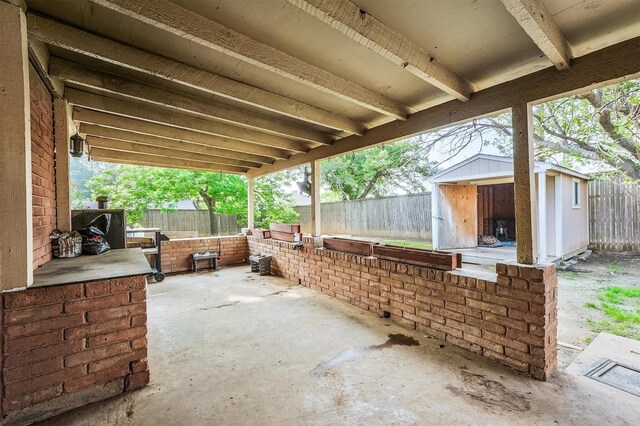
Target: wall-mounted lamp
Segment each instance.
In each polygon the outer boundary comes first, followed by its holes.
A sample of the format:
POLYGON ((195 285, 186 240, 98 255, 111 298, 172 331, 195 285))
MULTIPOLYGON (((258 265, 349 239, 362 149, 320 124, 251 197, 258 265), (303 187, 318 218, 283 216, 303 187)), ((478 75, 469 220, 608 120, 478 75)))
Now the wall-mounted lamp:
POLYGON ((85 140, 77 133, 75 135, 71 136, 70 141, 70 152, 71 156, 79 158, 83 156, 84 152, 84 144, 85 140))

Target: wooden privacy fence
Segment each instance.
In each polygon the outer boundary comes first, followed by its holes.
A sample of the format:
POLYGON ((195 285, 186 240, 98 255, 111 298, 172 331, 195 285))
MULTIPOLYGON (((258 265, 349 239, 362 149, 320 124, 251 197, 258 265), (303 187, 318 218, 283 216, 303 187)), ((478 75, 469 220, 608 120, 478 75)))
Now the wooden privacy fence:
MULTIPOLYGON (((431 193, 425 193, 402 196, 397 196, 374 199, 355 200, 329 203, 322 203, 321 208, 321 221, 322 233, 331 234, 344 234, 391 239, 423 240, 431 241, 431 193)), ((310 206, 296 206, 296 210, 299 214, 303 232, 308 232, 311 228, 311 215, 310 206)))
MULTIPOLYGON (((374 199, 356 200, 322 204, 322 232, 326 234, 344 234, 389 239, 431 241, 431 193, 404 195, 374 199)), ((640 251, 640 186, 635 184, 623 184, 601 181, 589 181, 590 246, 597 250, 606 251, 640 251)), ((174 237, 183 236, 210 236, 208 212, 204 210, 180 210, 165 212, 158 210, 151 210, 144 213, 143 226, 159 227, 165 231, 174 232, 174 237)), ((221 235, 233 235, 242 231, 237 216, 218 215, 218 224, 221 235)), ((311 228, 310 206, 296 206, 303 232, 309 232, 311 228)))
MULTIPOLYGON (((179 210, 171 211, 149 210, 144 213, 142 226, 147 227, 157 227, 170 233, 174 233, 174 237, 186 236, 203 237, 210 236, 209 212, 205 210, 179 210), (179 234, 184 232, 184 236, 179 234)), ((219 235, 234 235, 241 232, 241 226, 236 215, 217 215, 219 235)))
POLYGON ((589 210, 590 244, 594 249, 604 251, 640 251, 640 186, 636 184, 624 184, 601 181, 589 181, 589 210))

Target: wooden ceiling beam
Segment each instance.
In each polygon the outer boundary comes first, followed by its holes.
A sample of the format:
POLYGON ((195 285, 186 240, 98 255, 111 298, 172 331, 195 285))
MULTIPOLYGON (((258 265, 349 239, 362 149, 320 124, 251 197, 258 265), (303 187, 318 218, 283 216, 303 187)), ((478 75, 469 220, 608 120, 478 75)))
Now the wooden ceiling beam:
POLYGON ((65 91, 65 97, 71 104, 100 111, 160 124, 232 139, 249 143, 287 150, 296 153, 305 152, 314 145, 248 129, 177 113, 165 109, 120 99, 111 98, 67 87, 65 91))
POLYGON ((169 139, 138 133, 91 124, 84 123, 80 125, 79 133, 83 135, 100 137, 106 139, 123 141, 150 146, 159 147, 191 153, 206 155, 211 155, 224 158, 236 159, 254 164, 269 164, 273 162, 274 158, 249 154, 206 146, 178 140, 169 139))
POLYGON ((572 56, 571 47, 553 17, 549 12, 541 0, 502 0, 502 2, 511 15, 516 19, 519 24, 551 62, 560 70, 569 69, 572 56))
POLYGON ((91 110, 79 107, 75 107, 73 111, 73 120, 82 123, 94 124, 102 126, 171 139, 185 141, 206 146, 223 149, 231 151, 264 156, 276 159, 286 159, 290 157, 289 151, 242 142, 227 138, 223 138, 197 132, 185 130, 134 119, 91 110))
POLYGON ((136 154, 100 148, 91 148, 89 155, 90 159, 96 161, 102 161, 120 164, 138 165, 145 166, 175 169, 184 169, 211 172, 219 172, 237 174, 246 174, 248 169, 240 167, 224 165, 179 159, 173 159, 147 154, 136 154))
POLYGON ((88 135, 86 139, 88 145, 93 148, 103 148, 112 150, 132 153, 153 155, 167 158, 168 159, 180 159, 208 163, 244 167, 249 169, 259 167, 260 163, 254 163, 211 155, 189 152, 163 147, 140 144, 131 142, 88 135))
POLYGON ((288 160, 280 160, 247 173, 251 178, 353 151, 435 130, 499 112, 523 103, 535 103, 595 88, 603 84, 640 75, 640 36, 600 50, 584 56, 573 59, 572 67, 567 70, 560 71, 552 67, 476 92, 471 100, 465 103, 452 101, 412 114, 407 121, 395 121, 370 129, 364 137, 349 136, 338 141, 332 145, 315 148, 306 153, 293 156, 288 160))
POLYGON ((407 107, 382 95, 306 62, 246 36, 167 0, 92 0, 93 2, 150 25, 204 47, 238 59, 288 79, 388 116, 404 120, 411 111, 407 107))
POLYGON ((207 93, 220 96, 318 125, 355 134, 364 134, 365 129, 364 125, 350 118, 324 110, 320 108, 206 71, 151 53, 119 43, 33 13, 27 13, 27 19, 29 36, 56 47, 159 78, 207 93))
POLYGON ((468 101, 474 89, 471 83, 440 63, 425 51, 401 34, 387 26, 352 2, 347 0, 287 0, 293 5, 322 22, 341 32, 352 40, 362 45, 425 81, 462 101, 468 101))
POLYGON ((51 57, 47 47, 44 43, 37 39, 29 38, 28 43, 28 49, 30 61, 33 64, 36 71, 38 73, 49 90, 55 97, 62 98, 64 90, 64 83, 55 77, 50 75, 48 71, 51 57))
POLYGON ((144 84, 119 76, 98 71, 70 61, 52 57, 49 63, 49 74, 65 82, 106 93, 116 94, 139 102, 142 101, 184 113, 193 114, 216 120, 220 120, 228 124, 237 125, 255 130, 290 138, 322 144, 331 144, 334 139, 331 135, 315 130, 298 126, 256 113, 213 101, 194 97, 144 84))

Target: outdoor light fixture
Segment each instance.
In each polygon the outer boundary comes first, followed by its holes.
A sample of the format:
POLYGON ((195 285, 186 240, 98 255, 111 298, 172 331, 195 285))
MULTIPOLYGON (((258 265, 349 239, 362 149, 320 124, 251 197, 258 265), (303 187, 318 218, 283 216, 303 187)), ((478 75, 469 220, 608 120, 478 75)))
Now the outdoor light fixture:
POLYGON ((75 135, 71 136, 70 141, 70 152, 71 156, 79 158, 83 156, 84 150, 84 144, 85 140, 77 133, 75 135))

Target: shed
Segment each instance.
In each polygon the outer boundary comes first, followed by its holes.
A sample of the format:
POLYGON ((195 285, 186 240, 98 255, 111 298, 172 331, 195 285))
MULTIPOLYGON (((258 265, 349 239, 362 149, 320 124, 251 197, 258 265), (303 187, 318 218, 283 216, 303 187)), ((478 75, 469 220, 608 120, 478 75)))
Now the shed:
MULTIPOLYGON (((480 236, 489 235, 499 237, 500 242, 493 247, 515 245, 514 163, 512 158, 482 154, 478 154, 443 171, 432 177, 432 215, 433 245, 436 250, 478 248, 480 236)), ((542 261, 552 261, 560 258, 565 259, 586 250, 589 242, 587 176, 581 173, 549 163, 536 161, 534 165, 535 198, 533 202, 537 214, 536 229, 538 258, 542 261)))

